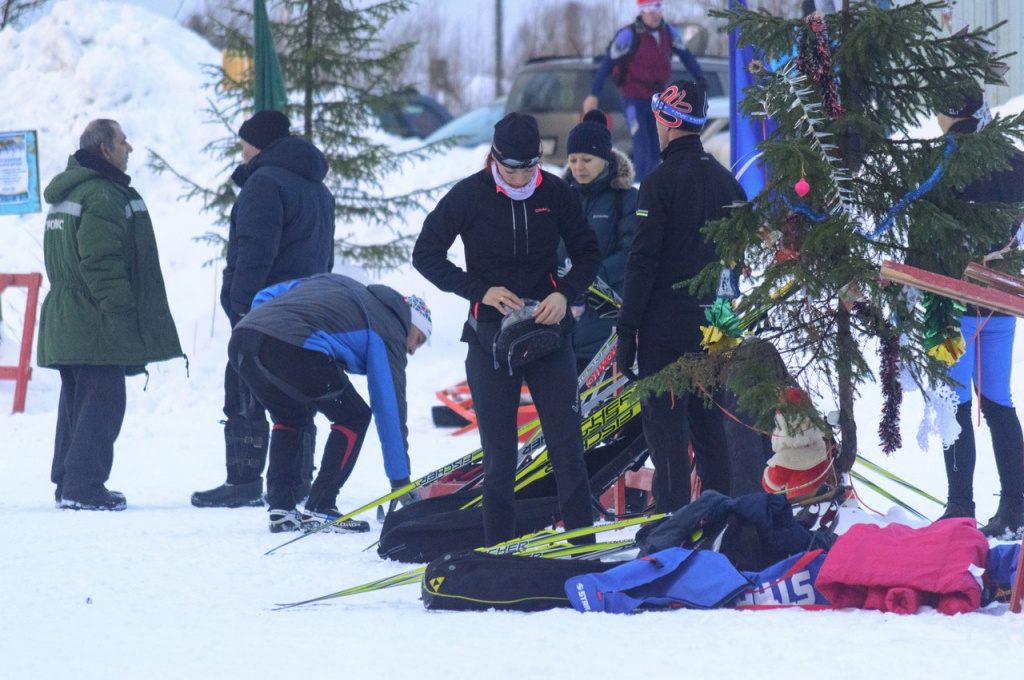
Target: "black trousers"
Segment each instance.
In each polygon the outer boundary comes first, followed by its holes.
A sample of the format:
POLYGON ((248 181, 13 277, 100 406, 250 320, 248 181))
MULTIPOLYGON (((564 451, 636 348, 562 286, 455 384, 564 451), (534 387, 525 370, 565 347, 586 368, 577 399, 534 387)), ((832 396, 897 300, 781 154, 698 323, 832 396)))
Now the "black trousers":
POLYGON ((581 417, 574 356, 568 334, 562 347, 551 355, 536 360, 511 374, 506 366, 495 368, 491 349, 475 342, 469 342, 466 363, 466 371, 484 454, 483 510, 486 545, 493 545, 517 537, 514 503, 514 483, 518 452, 517 416, 523 382, 527 384, 540 419, 556 482, 561 516, 566 529, 589 526, 592 522, 589 480, 583 456, 581 417))
POLYGON ((113 448, 123 423, 126 407, 125 366, 117 365, 67 365, 58 367, 62 382, 59 402, 51 480, 66 492, 77 497, 102 489, 109 477, 113 461, 113 448))
MULTIPOLYGON (((692 443, 703 490, 713 489, 726 495, 730 493, 728 460, 721 413, 716 407, 706 409, 700 396, 688 393, 671 394, 667 393, 643 401, 641 415, 644 432, 655 473, 652 485, 658 512, 673 512, 689 503, 691 494, 689 448, 692 443)), ((703 309, 666 305, 663 309, 647 312, 638 335, 638 365, 640 378, 649 377, 687 353, 702 351, 700 325, 706 323, 703 309)))
POLYGON ((323 413, 332 423, 319 472, 306 507, 320 510, 333 507, 337 493, 353 469, 371 419, 371 410, 343 372, 327 354, 294 346, 252 330, 241 330, 233 333, 228 349, 230 361, 257 401, 269 412, 274 425, 271 435, 269 465, 267 475, 267 501, 272 509, 290 509, 295 507, 294 488, 300 481, 301 439, 294 434, 311 423, 316 412, 323 413))

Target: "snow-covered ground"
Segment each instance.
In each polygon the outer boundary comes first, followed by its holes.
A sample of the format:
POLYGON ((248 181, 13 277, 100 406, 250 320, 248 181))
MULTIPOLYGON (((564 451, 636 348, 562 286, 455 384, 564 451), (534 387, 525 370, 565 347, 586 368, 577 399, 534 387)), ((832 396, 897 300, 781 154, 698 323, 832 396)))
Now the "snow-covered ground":
MULTIPOLYGON (((219 166, 199 150, 222 131, 204 123, 205 91, 198 63, 217 63, 220 54, 180 26, 132 6, 80 0, 57 2, 51 15, 20 33, 0 32, 0 70, 5 96, 0 111, 0 130, 37 130, 44 184, 63 168, 86 122, 99 116, 119 119, 135 149, 128 170, 153 214, 170 301, 191 373, 180 360, 150 366, 151 377, 130 379, 128 413, 118 444, 110 487, 127 493, 129 508, 120 514, 55 511, 49 469, 60 384, 55 371, 35 369, 24 414, 8 415, 15 383, 0 383, 0 678, 76 678, 370 677, 613 678, 640 673, 657 677, 782 677, 810 674, 840 677, 958 678, 1018 673, 1024 617, 1003 614, 1003 607, 955 618, 929 613, 911 617, 859 612, 799 612, 682 611, 619 617, 560 611, 538 614, 443 614, 424 611, 416 587, 402 587, 282 612, 272 611, 274 603, 299 601, 402 571, 407 567, 381 561, 368 547, 376 535, 317 535, 268 557, 262 554, 283 539, 268 533, 264 509, 198 510, 188 503, 191 492, 220 484, 224 477, 220 404, 228 328, 216 302, 220 268, 202 266, 215 252, 193 239, 214 227, 197 205, 176 200, 183 190, 170 176, 157 176, 145 167, 146 149, 153 149, 197 181, 210 183, 219 166)), ((435 337, 409 362, 410 440, 414 474, 422 474, 478 447, 474 433, 455 438, 430 422, 435 391, 460 380, 464 349, 457 339, 465 310, 463 300, 439 293, 408 267, 376 280, 425 297, 434 311, 435 337)), ((921 452, 913 442, 923 410, 919 395, 907 394, 903 414, 905 448, 887 460, 879 452, 871 424, 878 421, 878 389, 865 385, 859 403, 862 447, 866 455, 942 498, 944 485, 939 444, 921 452)), ((43 216, 0 217, 0 272, 43 271, 43 216)), ((478 168, 483 149, 455 151, 391 177, 387 184, 401 190, 456 179, 478 168)), ((377 441, 371 434, 354 474, 339 498, 342 509, 362 506, 387 490, 377 441)), ((25 291, 11 288, 2 295, 0 365, 16 364, 25 291)), ((995 509, 996 477, 987 435, 980 435, 977 485, 980 517, 987 518, 995 509)), ((863 488, 864 502, 882 514, 850 510, 845 521, 917 521, 863 488)), ((889 484, 889 488, 933 518, 941 508, 889 484)), ((410 213, 408 230, 415 230, 423 215, 410 213)))

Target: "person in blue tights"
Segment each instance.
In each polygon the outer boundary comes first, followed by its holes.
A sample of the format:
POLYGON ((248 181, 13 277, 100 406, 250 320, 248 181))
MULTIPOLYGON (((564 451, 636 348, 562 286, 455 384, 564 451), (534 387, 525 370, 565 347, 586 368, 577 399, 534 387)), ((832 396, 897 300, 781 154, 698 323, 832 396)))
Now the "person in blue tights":
MULTIPOLYGON (((975 395, 980 401, 980 408, 990 432, 1000 484, 1000 499, 997 512, 981 530, 988 537, 1020 537, 1024 529, 1024 437, 1011 395, 1013 352, 1016 318, 970 305, 961 319, 961 329, 967 345, 965 354, 949 370, 950 377, 957 383, 956 393, 959 398, 956 417, 962 431, 954 444, 944 450, 948 487, 947 509, 941 518, 975 516, 973 481, 976 457, 972 415, 975 395)), ((979 203, 1024 203, 1024 155, 1014 149, 1008 158, 1009 168, 992 174, 988 179, 978 180, 964 188, 959 197, 963 201, 979 203)), ((949 134, 973 134, 979 126, 975 115, 983 105, 982 91, 972 80, 966 87, 962 106, 938 113, 938 120, 943 132, 949 134)))

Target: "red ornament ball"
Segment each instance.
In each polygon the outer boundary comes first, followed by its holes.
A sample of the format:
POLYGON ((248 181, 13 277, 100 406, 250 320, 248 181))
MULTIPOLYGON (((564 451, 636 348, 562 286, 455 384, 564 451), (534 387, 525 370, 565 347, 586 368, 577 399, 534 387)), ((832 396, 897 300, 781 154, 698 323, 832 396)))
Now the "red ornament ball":
POLYGON ((795 185, 794 189, 798 196, 802 198, 810 191, 810 187, 804 178, 801 178, 795 185))

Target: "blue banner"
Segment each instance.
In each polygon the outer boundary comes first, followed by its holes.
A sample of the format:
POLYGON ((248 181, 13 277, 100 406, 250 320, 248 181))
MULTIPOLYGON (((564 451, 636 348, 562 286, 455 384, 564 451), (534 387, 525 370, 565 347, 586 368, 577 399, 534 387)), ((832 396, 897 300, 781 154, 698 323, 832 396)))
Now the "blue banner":
MULTIPOLYGON (((765 187, 765 171, 760 159, 760 151, 756 146, 764 140, 768 132, 769 121, 765 117, 751 118, 740 113, 739 105, 745 96, 742 90, 754 84, 754 78, 747 68, 750 62, 760 57, 752 47, 737 48, 738 29, 730 33, 729 42, 730 76, 730 153, 731 169, 750 199, 755 196, 765 187)), ((730 0, 730 9, 747 9, 746 0, 730 0)))
POLYGON ((9 215, 41 212, 38 165, 37 137, 35 131, 17 131, 13 132, 0 132, 0 215, 9 215))

